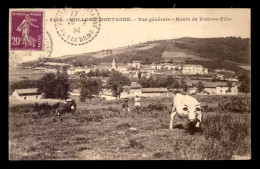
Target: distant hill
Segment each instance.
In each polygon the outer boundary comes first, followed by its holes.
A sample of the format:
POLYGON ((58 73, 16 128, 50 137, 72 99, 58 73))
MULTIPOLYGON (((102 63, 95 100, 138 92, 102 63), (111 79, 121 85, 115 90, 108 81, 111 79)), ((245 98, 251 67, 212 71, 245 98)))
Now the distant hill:
POLYGON ((177 39, 165 40, 147 41, 147 42, 134 45, 111 49, 107 49, 95 52, 71 55, 69 55, 53 58, 48 59, 48 61, 55 62, 68 63, 76 66, 95 65, 104 62, 112 62, 112 59, 115 58, 116 62, 126 63, 135 60, 143 61, 145 63, 159 62, 168 60, 183 60, 189 63, 208 63, 205 65, 214 65, 214 68, 219 66, 211 62, 222 62, 231 61, 227 64, 221 64, 223 69, 223 65, 228 69, 227 65, 231 64, 234 66, 239 67, 238 69, 242 69, 238 66, 243 66, 250 65, 250 39, 245 39, 232 37, 222 38, 192 38, 186 37, 177 39))
POLYGON ((250 40, 249 38, 245 39, 233 37, 229 37, 225 38, 184 38, 176 39, 176 46, 183 49, 187 49, 190 52, 196 53, 198 56, 215 60, 227 60, 240 63, 243 64, 250 64, 251 59, 250 52, 250 40))

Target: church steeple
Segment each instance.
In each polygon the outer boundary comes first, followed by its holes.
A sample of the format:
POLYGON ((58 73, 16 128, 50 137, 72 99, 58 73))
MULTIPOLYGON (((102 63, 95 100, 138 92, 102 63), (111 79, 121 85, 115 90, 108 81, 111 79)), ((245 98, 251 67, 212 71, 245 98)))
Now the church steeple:
POLYGON ((112 65, 112 69, 116 69, 115 62, 114 58, 113 57, 112 65))

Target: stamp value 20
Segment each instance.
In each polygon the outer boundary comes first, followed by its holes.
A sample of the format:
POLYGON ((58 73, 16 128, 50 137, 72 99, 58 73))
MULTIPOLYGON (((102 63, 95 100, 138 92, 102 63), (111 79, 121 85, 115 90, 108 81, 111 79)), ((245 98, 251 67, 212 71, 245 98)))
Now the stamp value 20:
POLYGON ((11 28, 10 45, 10 49, 13 50, 43 50, 43 17, 44 13, 40 11, 12 11, 11 14, 11 28))

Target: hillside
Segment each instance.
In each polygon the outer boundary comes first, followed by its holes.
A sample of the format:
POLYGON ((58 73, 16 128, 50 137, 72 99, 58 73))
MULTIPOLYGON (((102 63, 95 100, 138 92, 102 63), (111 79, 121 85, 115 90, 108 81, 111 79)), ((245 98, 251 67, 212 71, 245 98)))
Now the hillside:
POLYGON ((226 38, 184 38, 176 39, 176 46, 180 48, 188 50, 190 52, 196 53, 197 55, 201 57, 206 58, 217 60, 227 60, 240 63, 243 64, 250 64, 251 57, 250 54, 251 49, 250 48, 250 39, 245 39, 232 37, 228 37, 226 38))
MULTIPOLYGON (((95 52, 63 56, 55 58, 48 59, 48 61, 58 62, 63 63, 68 63, 77 66, 96 65, 103 62, 112 62, 112 59, 115 58, 117 62, 125 63, 130 62, 133 60, 139 60, 144 62, 142 63, 148 63, 166 61, 173 60, 182 60, 189 63, 200 63, 213 69, 220 68, 225 68, 231 70, 243 70, 241 66, 245 66, 250 65, 251 56, 250 55, 250 39, 245 39, 232 37, 222 38, 185 38, 167 40, 147 41, 147 42, 134 45, 121 47, 112 49, 107 49, 95 52), (215 64, 216 62, 222 64, 215 64)), ((28 65, 28 63, 23 63, 28 65)))

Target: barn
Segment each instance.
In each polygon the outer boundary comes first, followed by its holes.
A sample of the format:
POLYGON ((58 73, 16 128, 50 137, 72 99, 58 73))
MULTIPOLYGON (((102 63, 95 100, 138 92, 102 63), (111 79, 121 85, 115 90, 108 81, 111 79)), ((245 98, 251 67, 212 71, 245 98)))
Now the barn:
POLYGON ((20 100, 30 100, 41 99, 42 97, 42 93, 39 93, 38 88, 30 88, 26 89, 15 89, 15 91, 11 94, 15 97, 20 100))
POLYGON ((169 91, 168 90, 167 88, 142 88, 141 91, 142 93, 142 97, 148 97, 163 96, 168 96, 169 91))

